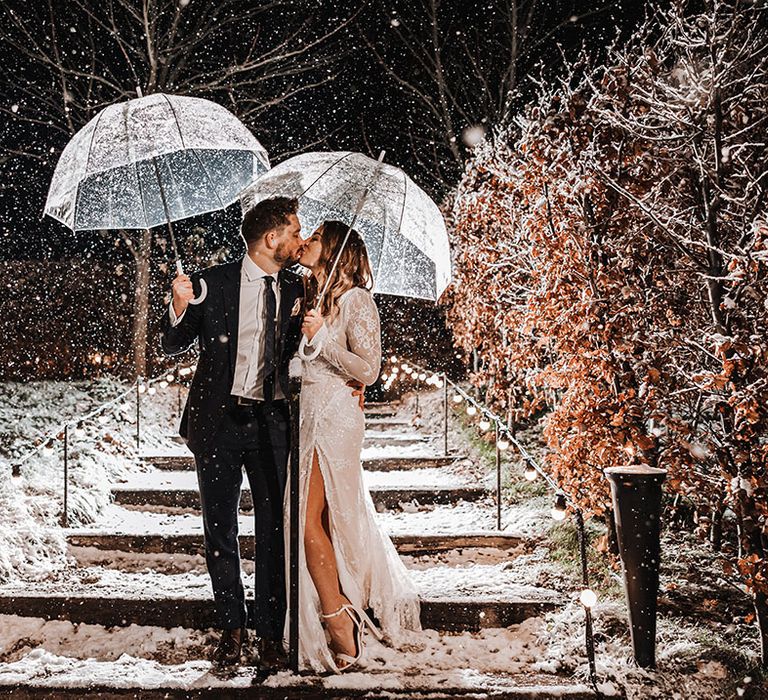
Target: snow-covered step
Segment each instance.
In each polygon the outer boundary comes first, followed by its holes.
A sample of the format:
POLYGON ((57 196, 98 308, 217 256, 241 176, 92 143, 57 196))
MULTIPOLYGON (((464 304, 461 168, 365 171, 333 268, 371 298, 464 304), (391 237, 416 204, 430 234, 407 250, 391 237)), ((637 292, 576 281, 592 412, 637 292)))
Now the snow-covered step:
MULTIPOLYGON (((215 674, 206 658, 216 638, 206 631, 150 626, 135 626, 114 628, 14 616, 0 616, 0 651, 5 662, 0 663, 0 694, 15 697, 81 698, 92 697, 187 698, 215 698, 256 697, 251 682, 256 670, 246 665, 228 674, 215 674)), ((501 696, 518 700, 560 698, 579 700, 595 697, 573 680, 533 671, 547 653, 543 620, 534 618, 506 629, 486 629, 477 633, 441 634, 431 630, 416 634, 408 653, 382 645, 367 635, 366 670, 337 677, 297 676, 284 672, 267 679, 258 689, 258 698, 361 696, 375 687, 390 697, 501 696)))
POLYGON ((347 699, 351 697, 371 697, 372 688, 384 690, 386 697, 395 700, 399 698, 507 698, 511 700, 594 700, 595 693, 574 679, 536 673, 519 675, 478 673, 470 662, 466 667, 440 673, 413 669, 399 673, 391 671, 372 672, 369 665, 364 671, 345 674, 341 683, 333 677, 293 676, 285 672, 269 678, 255 690, 252 684, 257 671, 256 667, 240 667, 235 674, 214 673, 206 661, 187 662, 179 665, 167 665, 148 660, 126 657, 111 662, 57 657, 42 650, 19 662, 0 665, 0 690, 5 686, 12 697, 57 699, 97 697, 102 698, 140 697, 144 700, 188 700, 192 698, 258 698, 262 700, 284 700, 288 698, 314 698, 347 699))
MULTIPOLYGON (((202 555, 204 551, 204 542, 202 532, 187 533, 127 534, 101 533, 81 533, 72 530, 66 537, 71 548, 94 548, 100 550, 151 554, 186 555, 202 555)), ((401 534, 392 536, 392 540, 400 554, 419 555, 459 550, 486 548, 494 548, 507 551, 514 548, 525 542, 522 536, 509 533, 483 533, 427 535, 401 534)), ((241 530, 240 541, 241 555, 245 558, 252 558, 254 550, 253 534, 243 534, 241 530)))
MULTIPOLYGON (((20 581, 0 586, 0 615, 17 615, 106 626, 151 625, 205 629, 215 626, 209 579, 206 573, 161 574, 154 572, 127 572, 99 567, 78 569, 76 578, 30 584, 20 581)), ((446 631, 473 631, 490 627, 505 627, 542 614, 557 607, 561 601, 559 594, 553 591, 515 584, 512 576, 501 566, 479 566, 473 567, 434 567, 410 572, 422 595, 422 624, 425 628, 446 631)), ((251 594, 252 576, 245 580, 247 595, 251 594)))
MULTIPOLYGON (((506 534, 496 531, 495 508, 487 503, 461 502, 448 505, 420 506, 411 504, 399 511, 381 511, 377 513, 377 521, 390 536, 402 535, 409 536, 415 533, 424 536, 466 535, 474 533, 506 534)), ((106 533, 132 535, 140 535, 149 533, 166 535, 202 533, 202 518, 198 512, 172 513, 126 508, 114 503, 107 506, 95 524, 71 532, 81 535, 97 535, 106 533)), ((244 535, 253 535, 253 514, 239 514, 239 532, 244 535)), ((530 528, 520 527, 514 521, 508 529, 514 536, 530 528)), ((504 515, 512 514, 510 510, 504 510, 504 515)))
MULTIPOLYGON (((487 488, 475 486, 402 488, 378 486, 370 489, 370 494, 377 509, 381 508, 390 509, 403 508, 402 504, 408 504, 414 502, 421 504, 449 504, 461 501, 477 501, 486 499, 491 493, 487 488)), ((113 502, 127 506, 195 510, 199 509, 199 494, 197 489, 176 489, 158 490, 117 487, 112 489, 113 502)), ((253 507, 250 488, 242 488, 240 504, 241 510, 250 511, 253 507)))
MULTIPOLYGON (((443 467, 450 465, 464 457, 460 455, 438 456, 431 454, 403 454, 405 450, 397 450, 398 454, 391 454, 392 450, 388 450, 389 454, 385 450, 372 448, 363 452, 363 468, 367 470, 382 471, 443 467)), ((164 471, 194 471, 194 460, 191 454, 146 454, 141 457, 145 463, 164 471)))
POLYGON ((366 421, 366 429, 385 430, 403 430, 412 427, 413 423, 410 419, 401 417, 377 417, 368 418, 366 421))

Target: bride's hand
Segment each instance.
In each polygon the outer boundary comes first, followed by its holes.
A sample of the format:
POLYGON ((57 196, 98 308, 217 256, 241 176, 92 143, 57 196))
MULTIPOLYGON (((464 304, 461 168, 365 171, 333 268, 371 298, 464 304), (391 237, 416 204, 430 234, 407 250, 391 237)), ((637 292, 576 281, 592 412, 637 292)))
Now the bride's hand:
POLYGON ((314 309, 312 309, 306 313, 301 328, 302 333, 305 335, 310 342, 323 325, 324 319, 320 312, 314 309))

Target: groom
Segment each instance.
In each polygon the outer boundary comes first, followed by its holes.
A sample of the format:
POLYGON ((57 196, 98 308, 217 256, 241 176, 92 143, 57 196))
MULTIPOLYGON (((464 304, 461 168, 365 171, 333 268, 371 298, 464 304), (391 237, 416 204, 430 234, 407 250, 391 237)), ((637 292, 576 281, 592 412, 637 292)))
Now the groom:
POLYGON ((300 276, 284 269, 296 263, 303 250, 296 199, 277 197, 261 201, 243 214, 241 232, 248 249, 243 259, 174 278, 172 303, 162 319, 162 347, 169 356, 185 351, 197 340, 200 355, 179 430, 194 455, 204 524, 206 562, 213 588, 218 625, 223 630, 212 660, 219 666, 238 664, 248 625, 256 629, 260 667, 271 670, 282 663, 282 639, 286 605, 282 506, 289 452, 288 365, 298 346, 302 319, 303 282, 300 276), (238 515, 243 466, 249 480, 255 515, 255 620, 248 622, 240 566, 238 539, 238 515), (190 304, 202 278, 209 290, 202 304, 190 304))

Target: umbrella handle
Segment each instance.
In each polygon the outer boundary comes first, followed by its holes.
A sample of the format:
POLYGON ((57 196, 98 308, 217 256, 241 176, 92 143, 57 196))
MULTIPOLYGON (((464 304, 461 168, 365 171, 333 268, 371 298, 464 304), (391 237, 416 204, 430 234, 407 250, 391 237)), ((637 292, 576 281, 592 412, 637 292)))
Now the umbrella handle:
POLYGON ((318 346, 309 354, 305 353, 305 349, 309 341, 305 335, 302 335, 299 347, 298 352, 299 357, 304 360, 311 360, 315 358, 319 353, 322 347, 318 346))
MULTIPOLYGON (((188 301, 188 303, 193 305, 197 305, 201 303, 206 299, 208 291, 207 285, 204 279, 200 279, 201 292, 199 296, 188 301)), ((184 273, 181 261, 177 259, 176 264, 177 274, 181 275, 184 273)))

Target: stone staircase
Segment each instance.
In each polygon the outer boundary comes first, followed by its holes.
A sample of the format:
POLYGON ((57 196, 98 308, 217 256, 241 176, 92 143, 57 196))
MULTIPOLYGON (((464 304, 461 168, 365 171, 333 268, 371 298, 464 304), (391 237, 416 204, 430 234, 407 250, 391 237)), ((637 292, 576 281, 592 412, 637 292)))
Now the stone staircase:
MULTIPOLYGON (((442 456, 436 440, 413 427, 405 410, 397 406, 367 406, 367 432, 363 456, 366 480, 382 522, 408 566, 422 596, 422 624, 427 638, 449 643, 453 634, 460 634, 468 646, 484 644, 481 632, 523 625, 563 602, 555 591, 516 584, 504 574, 504 564, 525 544, 523 536, 494 529, 494 498, 477 467, 461 456, 442 456)), ((22 581, 0 586, 0 615, 67 621, 77 626, 93 626, 103 634, 135 626, 140 631, 179 627, 187 635, 205 634, 213 625, 211 594, 203 556, 202 528, 192 457, 182 447, 170 444, 167 453, 146 455, 142 467, 127 482, 112 485, 113 503, 94 526, 65 533, 74 564, 66 577, 30 585, 22 581)), ((417 692, 430 697, 441 697, 594 698, 589 688, 570 679, 539 674, 516 674, 503 668, 491 674, 460 667, 435 674, 419 660, 409 668, 406 657, 394 657, 402 669, 378 668, 343 676, 343 681, 282 673, 257 690, 257 697, 295 697, 375 697, 377 688, 391 697, 417 692)), ((248 694, 252 672, 246 667, 226 678, 215 675, 199 649, 181 666, 154 659, 151 648, 140 661, 153 664, 151 689, 140 679, 115 681, 118 668, 109 673, 110 660, 81 660, 65 673, 51 672, 34 682, 7 683, 9 669, 0 664, 0 694, 7 690, 11 697, 79 697, 99 693, 104 697, 233 697, 248 694)), ((252 596, 253 521, 250 491, 244 486, 241 497, 240 534, 246 596, 252 596)), ((393 650, 370 648, 372 656, 393 654, 393 650)))

